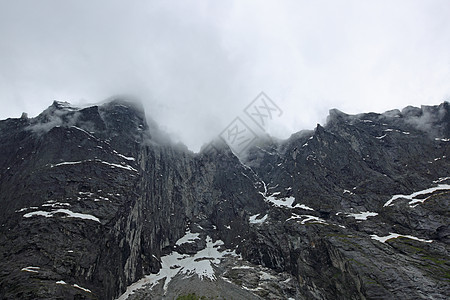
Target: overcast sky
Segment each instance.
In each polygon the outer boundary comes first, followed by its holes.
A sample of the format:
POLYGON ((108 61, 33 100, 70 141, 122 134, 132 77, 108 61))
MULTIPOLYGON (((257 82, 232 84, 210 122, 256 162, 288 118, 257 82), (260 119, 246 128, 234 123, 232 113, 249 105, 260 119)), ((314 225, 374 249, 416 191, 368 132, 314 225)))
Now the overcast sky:
POLYGON ((270 133, 285 138, 295 131, 314 128, 316 123, 324 123, 330 108, 337 108, 347 113, 380 112, 409 105, 438 104, 450 98, 450 0, 328 1, 124 1, 0 0, 0 119, 19 116, 23 111, 35 116, 57 99, 77 104, 98 102, 115 94, 131 94, 140 98, 145 104, 147 114, 158 122, 162 128, 194 150, 219 133, 263 90, 283 111, 282 118, 272 121, 270 133))

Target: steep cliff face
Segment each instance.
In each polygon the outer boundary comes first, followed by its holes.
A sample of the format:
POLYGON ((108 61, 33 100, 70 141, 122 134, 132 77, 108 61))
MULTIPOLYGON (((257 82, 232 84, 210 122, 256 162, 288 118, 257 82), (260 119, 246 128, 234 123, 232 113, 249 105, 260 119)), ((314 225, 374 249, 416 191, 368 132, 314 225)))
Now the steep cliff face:
POLYGON ((180 295, 194 292, 200 295, 239 299, 340 299, 421 298, 445 299, 450 292, 448 278, 450 168, 449 163, 450 116, 448 103, 432 107, 412 108, 380 114, 347 115, 332 109, 326 125, 317 127, 314 131, 300 132, 285 141, 262 140, 240 160, 224 145, 217 142, 212 150, 194 154, 182 146, 172 144, 152 122, 148 123, 141 106, 126 101, 115 100, 105 104, 81 109, 57 101, 35 119, 9 119, 0 122, 0 254, 0 299, 113 299, 127 291, 120 299, 172 299, 180 295))
POLYGON ((341 298, 354 299, 402 298, 407 299, 422 298, 444 299, 449 290, 448 279, 448 245, 449 177, 448 102, 436 107, 406 108, 403 112, 397 111, 381 114, 366 114, 350 116, 338 111, 331 111, 326 127, 318 125, 315 131, 294 136, 283 144, 267 144, 264 152, 253 148, 248 163, 265 182, 271 194, 279 198, 293 196, 296 203, 305 205, 313 210, 305 211, 283 210, 283 217, 276 216, 272 224, 258 227, 263 242, 256 244, 249 242, 246 248, 252 259, 263 253, 277 253, 281 248, 284 252, 278 257, 291 259, 280 265, 276 257, 262 261, 273 268, 287 269, 298 277, 302 292, 308 298, 331 299, 337 295, 341 298), (306 226, 308 218, 314 218, 316 225, 306 226), (409 238, 396 238, 399 234, 409 238))

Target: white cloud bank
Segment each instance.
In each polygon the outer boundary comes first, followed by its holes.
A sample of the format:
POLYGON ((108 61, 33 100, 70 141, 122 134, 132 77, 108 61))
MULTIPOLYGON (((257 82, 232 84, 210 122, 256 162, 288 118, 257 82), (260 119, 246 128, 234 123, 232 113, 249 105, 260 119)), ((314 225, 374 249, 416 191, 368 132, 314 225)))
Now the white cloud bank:
POLYGON ((195 150, 208 140, 220 133, 261 90, 274 100, 284 112, 282 118, 271 126, 270 132, 281 137, 324 121, 329 108, 337 108, 346 112, 381 111, 408 105, 437 104, 450 98, 450 7, 447 0, 347 1, 114 1, 0 0, 0 119, 19 116, 23 110, 34 116, 56 100, 80 103, 98 102, 114 94, 134 94, 144 101, 147 113, 169 132, 195 150))

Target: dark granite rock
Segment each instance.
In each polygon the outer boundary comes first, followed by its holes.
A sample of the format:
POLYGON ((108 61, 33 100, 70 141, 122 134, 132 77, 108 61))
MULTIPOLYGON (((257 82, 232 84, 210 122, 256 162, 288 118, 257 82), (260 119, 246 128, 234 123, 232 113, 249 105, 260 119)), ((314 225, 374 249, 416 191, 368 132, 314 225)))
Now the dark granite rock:
POLYGON ((67 103, 55 102, 36 118, 6 119, 0 123, 0 299, 114 299, 123 293, 130 284, 151 273, 158 273, 162 266, 160 258, 176 251, 182 255, 193 255, 204 249, 206 236, 223 241, 222 249, 233 249, 242 259, 227 257, 216 267, 217 281, 202 281, 195 277, 175 276, 168 292, 159 284, 133 293, 133 299, 171 299, 183 293, 210 291, 211 295, 255 299, 446 299, 450 293, 448 252, 449 248, 450 118, 448 102, 437 106, 416 108, 410 107, 381 114, 370 113, 352 116, 332 109, 326 124, 311 131, 298 132, 285 141, 264 137, 238 159, 225 144, 215 141, 213 149, 196 154, 169 141, 153 121, 147 119, 141 106, 125 100, 114 99, 106 104, 77 109, 67 103), (201 237, 193 242, 176 244, 188 229, 201 237), (407 195, 439 185, 444 185, 440 190, 429 190, 413 198, 404 196, 387 203, 394 195, 407 195), (392 233, 398 234, 381 240, 392 233))

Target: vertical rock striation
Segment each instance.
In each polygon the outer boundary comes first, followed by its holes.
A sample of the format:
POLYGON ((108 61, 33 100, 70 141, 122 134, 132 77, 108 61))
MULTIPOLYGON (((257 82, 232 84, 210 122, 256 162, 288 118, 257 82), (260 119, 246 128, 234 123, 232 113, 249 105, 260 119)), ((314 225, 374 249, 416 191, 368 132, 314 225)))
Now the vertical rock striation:
MULTIPOLYGON (((8 119, 0 122, 0 299, 116 299, 132 283, 149 274, 155 274, 165 267, 163 258, 177 253, 185 258, 200 253, 214 241, 223 255, 221 265, 214 264, 215 280, 200 280, 193 274, 177 274, 164 290, 162 281, 135 292, 130 298, 148 297, 166 299, 190 292, 203 293, 260 299, 415 299, 420 298, 445 299, 450 292, 448 278, 450 170, 449 165, 450 116, 448 102, 438 106, 415 108, 411 107, 382 114, 371 113, 352 116, 332 109, 326 124, 311 131, 298 132, 285 141, 262 139, 240 161, 227 146, 216 141, 211 152, 192 153, 183 146, 173 144, 152 121, 147 121, 142 106, 119 99, 101 105, 75 109, 69 103, 55 102, 36 118, 8 119), (187 232, 199 238, 181 242, 187 232)), ((183 269, 175 264, 168 269, 183 269)), ((199 258, 211 262, 216 259, 199 258)))

